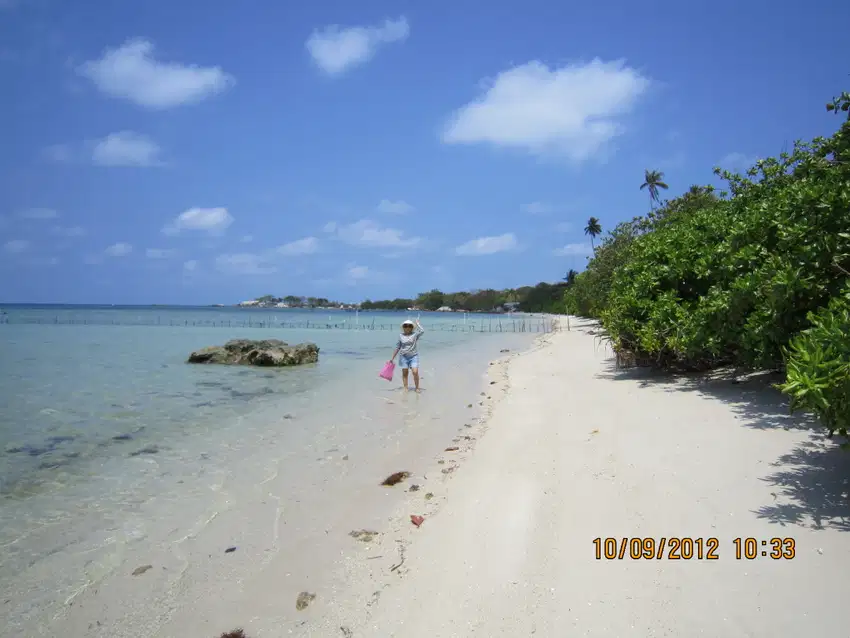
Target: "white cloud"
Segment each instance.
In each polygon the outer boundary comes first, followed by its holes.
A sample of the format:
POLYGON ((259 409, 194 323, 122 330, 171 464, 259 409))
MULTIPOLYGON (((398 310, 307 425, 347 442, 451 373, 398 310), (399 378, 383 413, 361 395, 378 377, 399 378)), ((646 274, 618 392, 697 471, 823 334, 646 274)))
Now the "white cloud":
POLYGON ((270 274, 276 272, 276 268, 270 264, 260 255, 249 253, 237 253, 235 254, 223 254, 218 256, 215 261, 216 268, 221 272, 229 274, 257 275, 262 274, 270 274))
POLYGON ((531 202, 533 203, 525 204, 522 208, 523 212, 533 215, 544 215, 552 212, 552 207, 546 203, 540 202, 531 202))
POLYGON ((337 231, 338 225, 336 222, 331 221, 331 222, 326 223, 323 228, 323 231, 327 233, 333 233, 337 231))
POLYGON ((469 241, 457 247, 455 251, 457 255, 464 256, 476 256, 487 255, 514 250, 518 246, 516 238, 513 233, 506 233, 502 235, 477 238, 469 241))
POLYGON ((3 251, 8 254, 20 254, 26 252, 30 247, 30 242, 26 240, 11 240, 6 242, 3 246, 3 251))
POLYGON ((197 270, 199 264, 197 260, 186 260, 183 265, 183 270, 186 272, 193 272, 197 270))
POLYGON ((71 238, 81 237, 86 235, 85 229, 79 226, 63 227, 65 226, 54 226, 51 230, 52 233, 58 235, 71 238))
POLYGON ((592 248, 590 244, 578 243, 570 243, 554 251, 554 255, 559 256, 588 255, 587 256, 592 254, 592 248))
POLYGON ((737 152, 733 152, 728 154, 721 159, 719 163, 720 167, 730 171, 750 169, 759 159, 756 157, 737 152))
POLYGON ((327 232, 335 233, 337 238, 351 245, 367 247, 394 247, 398 248, 405 247, 409 248, 419 245, 422 240, 418 237, 407 237, 402 230, 384 227, 371 220, 363 219, 345 226, 339 226, 334 223, 327 224, 325 228, 327 232))
POLYGON ((369 269, 367 266, 357 265, 350 265, 347 270, 347 276, 350 280, 355 281, 360 281, 368 278, 369 274, 369 269))
POLYGON ((637 100, 649 88, 650 80, 621 61, 605 62, 596 59, 586 64, 574 64, 552 69, 537 60, 501 72, 483 94, 454 113, 442 134, 442 142, 453 144, 487 143, 494 146, 518 149, 540 155, 558 155, 579 162, 590 158, 603 150, 607 143, 623 132, 623 125, 617 118, 630 112, 637 100))
POLYGON ((318 249, 318 240, 314 237, 307 237, 279 246, 277 249, 277 253, 288 256, 293 256, 310 254, 315 253, 318 249))
POLYGON ((227 209, 222 207, 212 208, 196 208, 187 209, 161 230, 165 235, 176 235, 182 230, 189 230, 204 231, 214 235, 222 233, 233 223, 233 217, 228 213, 227 209))
POLYGON ((166 259, 174 255, 175 251, 170 249, 148 248, 146 251, 146 257, 149 259, 166 259))
POLYGON ((384 199, 377 205, 377 211, 381 213, 387 214, 404 215, 409 214, 415 211, 414 207, 408 203, 402 200, 393 201, 384 199))
POLYGON ((234 84, 235 79, 219 67, 204 67, 173 62, 161 62, 153 58, 154 45, 148 39, 129 39, 118 48, 107 49, 99 59, 86 62, 77 69, 78 73, 92 81, 101 92, 112 97, 126 99, 140 106, 152 109, 165 109, 181 105, 197 103, 210 96, 225 90, 234 84))
POLYGON ((102 139, 97 141, 93 149, 92 160, 95 164, 103 166, 122 166, 145 167, 156 166, 162 163, 159 158, 160 148, 156 143, 147 136, 130 131, 120 131, 109 135, 102 139))
POLYGON ((133 249, 131 245, 127 243, 120 242, 110 246, 105 249, 104 254, 110 257, 123 257, 129 255, 133 249))
POLYGON ((48 208, 32 208, 18 212, 18 217, 33 220, 44 220, 55 219, 59 217, 59 214, 56 210, 48 208))
POLYGON ((315 30, 306 42, 306 47, 315 63, 328 75, 338 75, 350 68, 366 62, 373 57, 381 45, 405 40, 409 34, 409 26, 406 18, 402 17, 397 20, 385 20, 381 26, 362 26, 342 28, 338 25, 327 26, 322 30, 315 30))

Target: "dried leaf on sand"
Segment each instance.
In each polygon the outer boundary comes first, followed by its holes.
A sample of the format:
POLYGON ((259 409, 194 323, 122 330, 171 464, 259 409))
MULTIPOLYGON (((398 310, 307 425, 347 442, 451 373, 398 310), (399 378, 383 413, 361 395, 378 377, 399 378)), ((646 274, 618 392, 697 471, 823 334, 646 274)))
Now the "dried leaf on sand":
POLYGON ((363 542, 368 543, 372 541, 375 537, 379 535, 379 532, 365 529, 355 530, 350 532, 349 535, 354 538, 363 542))

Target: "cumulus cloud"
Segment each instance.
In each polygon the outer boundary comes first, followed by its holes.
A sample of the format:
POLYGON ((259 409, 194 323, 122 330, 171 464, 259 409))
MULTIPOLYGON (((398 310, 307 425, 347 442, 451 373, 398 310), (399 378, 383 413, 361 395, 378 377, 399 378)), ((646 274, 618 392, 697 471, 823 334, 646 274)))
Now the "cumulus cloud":
POLYGON ((348 266, 347 271, 347 276, 349 280, 354 281, 361 281, 366 279, 369 275, 369 268, 366 266, 353 264, 348 266))
POLYGON ((533 202, 526 204, 522 207, 523 212, 533 215, 544 215, 552 212, 552 207, 546 203, 540 202, 533 202))
POLYGON ((456 247, 456 254, 462 256, 480 256, 515 250, 518 246, 516 238, 513 233, 506 233, 501 235, 476 238, 456 247))
POLYGON ((55 219, 59 217, 58 211, 48 208, 32 208, 18 212, 18 217, 31 220, 46 220, 55 219))
POLYGON ((130 131, 121 131, 108 135, 95 143, 92 155, 92 160, 96 165, 120 167, 147 167, 160 165, 161 161, 159 158, 160 148, 154 141, 147 136, 130 131))
POLYGON ((588 256, 592 254, 593 250, 590 244, 580 243, 570 243, 554 251, 554 255, 559 256, 567 256, 584 255, 588 256))
POLYGON ((29 249, 31 245, 29 241, 17 239, 8 241, 3 246, 3 251, 7 254, 20 254, 25 252, 29 249))
POLYGON ((183 212, 163 228, 162 232, 167 235, 175 235, 184 230, 202 231, 211 234, 221 234, 232 224, 233 218, 224 207, 208 208, 202 208, 194 207, 183 212))
POLYGON ((215 261, 216 269, 223 273, 229 274, 248 275, 261 275, 274 273, 277 269, 266 260, 263 256, 251 253, 236 253, 232 254, 223 254, 218 256, 215 261))
POLYGON ((277 253, 287 256, 293 256, 311 254, 317 252, 318 248, 318 240, 314 237, 307 237, 279 246, 277 249, 277 253))
POLYGON ((348 225, 339 225, 334 222, 327 223, 325 227, 326 232, 334 234, 339 239, 351 245, 366 247, 382 247, 409 248, 418 246, 422 243, 422 239, 418 237, 409 237, 401 230, 385 227, 371 220, 363 219, 348 225))
POLYGON ((408 203, 402 200, 393 201, 385 199, 378 204, 377 209, 378 212, 386 214, 402 215, 409 214, 415 211, 414 207, 408 203))
POLYGON ((222 92, 234 84, 235 79, 218 66, 204 67, 198 65, 159 61, 154 58, 154 44, 145 39, 136 38, 128 40, 118 48, 107 49, 99 59, 86 62, 76 70, 80 75, 92 81, 101 92, 112 97, 128 100, 140 106, 151 109, 167 109, 181 105, 197 103, 212 95, 222 92))
POLYGON ((601 152, 612 139, 622 133, 624 128, 620 118, 631 111, 637 101, 648 89, 651 81, 622 61, 605 62, 595 59, 587 64, 571 64, 558 68, 551 68, 539 61, 532 61, 499 73, 483 94, 454 113, 442 133, 442 142, 450 144, 483 144, 516 149, 539 155, 557 155, 579 163, 601 152))
POLYGON ((131 244, 120 242, 110 246, 105 249, 104 254, 110 257, 123 257, 131 254, 133 249, 131 244))
POLYGON ((409 36, 409 26, 406 18, 402 17, 396 20, 385 20, 381 26, 359 26, 343 28, 338 25, 328 26, 321 30, 315 30, 306 42, 306 47, 316 65, 328 75, 338 75, 353 67, 364 63, 371 59, 382 45, 390 43, 403 41, 409 36))

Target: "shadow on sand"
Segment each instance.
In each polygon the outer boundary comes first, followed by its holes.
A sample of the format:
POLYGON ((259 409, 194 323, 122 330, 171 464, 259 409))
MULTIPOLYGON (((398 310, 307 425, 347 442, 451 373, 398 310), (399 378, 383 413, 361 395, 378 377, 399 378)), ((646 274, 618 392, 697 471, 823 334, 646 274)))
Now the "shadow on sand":
POLYGON ((775 471, 762 479, 775 488, 774 493, 786 503, 765 505, 754 512, 758 517, 783 526, 796 525, 813 529, 831 529, 850 532, 850 452, 839 447, 840 439, 830 440, 814 417, 803 414, 790 416, 787 399, 771 385, 784 380, 781 374, 771 372, 744 374, 728 369, 696 374, 673 375, 641 368, 617 369, 613 357, 600 378, 638 381, 641 387, 661 388, 670 392, 694 392, 723 402, 738 415, 744 426, 761 430, 779 429, 800 430, 808 433, 808 440, 771 463, 775 471))

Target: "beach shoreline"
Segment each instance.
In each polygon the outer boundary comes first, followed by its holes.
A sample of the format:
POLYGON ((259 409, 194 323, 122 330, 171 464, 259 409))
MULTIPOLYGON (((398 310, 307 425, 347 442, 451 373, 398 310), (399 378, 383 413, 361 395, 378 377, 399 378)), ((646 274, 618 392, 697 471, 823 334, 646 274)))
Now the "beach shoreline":
POLYGON ((841 585, 850 567, 847 485, 850 459, 807 418, 789 415, 780 395, 766 383, 664 377, 640 370, 616 371, 610 349, 599 341, 594 323, 573 318, 572 329, 540 338, 532 349, 491 365, 491 376, 504 389, 487 420, 468 430, 477 440, 465 450, 438 455, 457 470, 445 479, 438 464, 425 471, 434 498, 426 504, 417 491, 397 509, 388 531, 346 563, 347 585, 305 612, 303 627, 277 632, 261 621, 244 625, 251 638, 280 635, 430 638, 470 636, 575 636, 638 637, 676 635, 796 637, 810 633, 837 638, 846 634, 841 585), (630 558, 630 542, 623 558, 596 556, 595 540, 649 539, 680 538, 691 557, 630 558), (410 524, 411 513, 425 517, 420 528, 410 524), (773 559, 773 539, 780 539, 781 557, 773 559), (748 539, 754 539, 753 556, 747 557, 748 539))
MULTIPOLYGON (((424 464, 463 422, 476 422, 486 400, 479 394, 489 362, 503 350, 526 349, 534 334, 481 335, 448 346, 448 332, 437 331, 422 359, 423 394, 400 392, 400 374, 391 385, 377 377, 381 351, 353 363, 348 378, 334 379, 277 406, 277 400, 262 400, 258 412, 239 418, 223 432, 204 424, 199 437, 188 431, 173 441, 159 442, 159 453, 127 457, 134 447, 109 462, 124 460, 130 481, 115 493, 123 504, 116 510, 85 494, 83 482, 63 490, 65 497, 76 494, 80 516, 96 513, 100 527, 82 528, 66 515, 54 516, 47 524, 27 528, 25 518, 9 530, 10 546, 1 581, 6 604, 0 612, 4 625, 27 635, 145 636, 218 635, 235 620, 244 622, 246 609, 278 629, 302 627, 305 612, 294 609, 300 591, 315 591, 317 608, 337 585, 334 575, 343 556, 366 545, 348 534, 363 529, 380 529, 424 464), (388 474, 409 469, 411 478, 394 488, 379 485, 388 474), (150 495, 135 488, 149 478, 161 491, 150 495)), ((218 376, 215 369, 184 369, 207 384, 218 376)), ((3 513, 7 518, 28 506, 23 500, 3 513)), ((386 356, 392 348, 391 335, 387 335, 386 356)))

